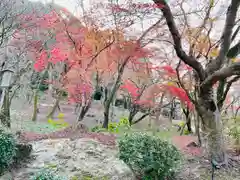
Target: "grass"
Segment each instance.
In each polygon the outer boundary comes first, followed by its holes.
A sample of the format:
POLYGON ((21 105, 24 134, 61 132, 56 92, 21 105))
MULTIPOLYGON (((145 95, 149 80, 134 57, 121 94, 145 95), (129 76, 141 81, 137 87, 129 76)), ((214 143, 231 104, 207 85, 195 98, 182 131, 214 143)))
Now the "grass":
POLYGON ((173 136, 179 135, 179 134, 174 127, 169 128, 168 130, 162 129, 157 130, 152 128, 147 128, 147 129, 142 128, 140 129, 139 127, 137 128, 133 126, 133 127, 130 128, 130 129, 122 127, 123 128, 119 128, 119 132, 115 133, 112 133, 118 136, 116 137, 122 137, 126 133, 130 134, 136 132, 140 132, 147 133, 147 134, 156 136, 162 139, 163 140, 169 140, 169 141, 171 140, 173 136))
MULTIPOLYGON (((34 122, 29 120, 26 120, 22 121, 12 121, 11 127, 11 131, 14 132, 15 132, 19 130, 28 132, 32 132, 40 134, 44 134, 53 132, 57 130, 53 125, 47 123, 39 122, 34 122)), ((1 124, 0 126, 1 128, 1 124)))
MULTIPOLYGON (((13 127, 11 128, 14 129, 21 130, 30 132, 39 133, 41 134, 53 132, 57 130, 57 129, 50 124, 41 122, 35 122, 24 120, 25 121, 12 122, 13 127)), ((171 141, 172 137, 174 136, 178 136, 179 134, 174 127, 169 128, 168 130, 162 129, 158 130, 154 129, 147 128, 149 129, 142 129, 134 127, 130 129, 123 129, 118 133, 117 134, 118 138, 124 135, 124 133, 143 132, 160 137, 161 139, 171 141)), ((186 165, 192 167, 189 169, 196 169, 195 173, 194 178, 189 177, 184 175, 181 179, 182 180, 206 180, 211 179, 211 168, 203 166, 204 167, 198 167, 199 164, 202 165, 202 163, 196 164, 197 159, 195 157, 194 159, 195 162, 187 161, 185 161, 186 165), (195 176, 197 174, 198 178, 195 176)), ((226 170, 216 171, 215 174, 215 179, 218 180, 237 180, 240 174, 239 173, 239 168, 235 169, 231 168, 230 170, 226 170)), ((180 174, 186 172, 184 171, 188 171, 184 168, 180 174)))

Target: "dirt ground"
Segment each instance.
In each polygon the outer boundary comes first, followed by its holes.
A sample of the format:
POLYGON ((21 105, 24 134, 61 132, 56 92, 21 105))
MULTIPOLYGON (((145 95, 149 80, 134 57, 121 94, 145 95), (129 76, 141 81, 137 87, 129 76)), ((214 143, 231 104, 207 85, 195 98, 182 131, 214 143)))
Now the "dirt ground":
MULTIPOLYGON (((184 154, 185 160, 180 171, 176 180, 206 180, 211 179, 212 173, 211 163, 207 159, 204 155, 203 149, 196 147, 187 147, 187 145, 193 141, 197 142, 196 141, 196 137, 188 136, 172 136, 172 141, 182 152, 184 154)), ((48 132, 44 130, 42 133, 37 133, 32 130, 26 131, 21 134, 22 141, 28 142, 33 141, 50 138, 84 138, 84 137, 96 139, 97 140, 104 144, 114 148, 116 145, 116 136, 107 134, 86 132, 85 129, 79 129, 74 131, 70 127, 65 129, 54 132, 56 130, 52 130, 48 132)), ((32 111, 32 105, 27 103, 22 100, 14 100, 12 108, 12 122, 14 127, 19 130, 24 129, 23 126, 29 126, 25 123, 31 119, 32 111)), ((237 156, 231 153, 231 157, 232 159, 229 167, 221 168, 220 170, 216 170, 214 174, 215 178, 214 180, 239 180, 240 174, 240 156, 237 156)), ((92 127, 99 124, 103 117, 103 108, 100 103, 95 103, 82 123, 88 127, 92 127)), ((40 103, 39 108, 39 112, 38 116, 37 123, 42 123, 46 124, 47 120, 46 116, 51 108, 54 101, 50 99, 43 99, 40 103)), ((62 112, 64 115, 64 120, 70 124, 74 124, 76 121, 76 114, 74 114, 74 106, 70 104, 65 103, 61 103, 60 107, 62 112)), ((113 121, 117 121, 121 117, 127 115, 126 111, 117 109, 112 117, 113 121)), ((145 128, 148 124, 150 120, 146 120, 138 125, 138 128, 145 128)), ((55 114, 54 119, 56 119, 59 112, 55 114)), ((32 125, 35 126, 34 122, 32 125)))
MULTIPOLYGON (((192 146, 191 147, 187 147, 189 143, 196 140, 196 137, 186 136, 174 136, 172 140, 173 144, 175 144, 181 151, 184 155, 184 159, 181 170, 177 175, 176 180, 211 180, 212 174, 212 169, 211 164, 206 156, 204 156, 204 152, 201 148, 192 146)), ((81 131, 80 129, 73 131, 69 128, 64 129, 66 130, 62 130, 52 133, 46 135, 27 132, 23 133, 21 137, 23 141, 27 142, 34 141, 51 138, 90 138, 94 139, 112 148, 116 148, 116 136, 111 134, 96 133, 81 131)), ((230 167, 224 167, 219 170, 215 170, 214 174, 215 180, 239 180, 240 174, 240 156, 237 156, 232 153, 230 167)))

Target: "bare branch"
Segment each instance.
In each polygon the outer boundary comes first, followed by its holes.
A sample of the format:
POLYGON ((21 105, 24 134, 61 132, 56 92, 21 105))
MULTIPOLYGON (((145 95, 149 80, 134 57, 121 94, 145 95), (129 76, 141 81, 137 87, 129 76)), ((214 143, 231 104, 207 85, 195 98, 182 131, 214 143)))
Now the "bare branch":
POLYGON ((206 79, 201 85, 202 88, 211 86, 215 83, 220 80, 223 80, 231 76, 236 75, 240 75, 240 62, 236 63, 235 63, 230 66, 226 67, 223 68, 213 73, 213 74, 206 78, 206 79))
POLYGON ((177 78, 178 79, 178 83, 177 83, 179 87, 183 89, 186 93, 188 97, 191 101, 191 102, 196 103, 192 97, 190 96, 189 92, 185 87, 181 80, 179 70, 181 63, 181 59, 180 59, 178 64, 176 68, 177 78))
POLYGON ((163 17, 160 19, 146 30, 145 31, 140 37, 138 40, 138 41, 142 41, 146 35, 160 23, 163 19, 163 17))
POLYGON ((235 77, 228 82, 225 90, 223 95, 222 99, 225 100, 230 89, 233 83, 239 80, 240 78, 240 76, 237 76, 235 77))
POLYGON ((231 41, 234 41, 236 37, 240 30, 240 24, 234 32, 232 36, 231 41))
POLYGON ((181 41, 181 37, 179 32, 177 28, 171 11, 169 6, 168 5, 165 1, 166 0, 153 0, 155 4, 159 5, 160 4, 164 5, 164 7, 159 7, 161 10, 167 22, 167 23, 169 30, 170 31, 174 42, 174 46, 177 56, 188 65, 194 69, 197 73, 201 81, 203 81, 205 78, 205 72, 202 66, 194 57, 188 56, 184 50, 183 49, 181 41))
POLYGON ((240 2, 239 0, 232 0, 230 6, 228 7, 227 16, 225 22, 225 26, 222 34, 221 41, 222 39, 220 51, 218 57, 214 60, 209 63, 206 71, 209 75, 213 74, 213 73, 221 68, 224 63, 227 54, 229 49, 230 48, 232 31, 235 24, 236 17, 240 2))
MULTIPOLYGON (((195 37, 196 40, 199 38, 203 30, 204 29, 207 22, 209 18, 211 10, 212 10, 213 6, 211 2, 210 2, 208 7, 207 10, 206 14, 202 23, 195 37)), ((195 43, 192 44, 190 49, 193 50, 196 45, 197 40, 196 42, 195 40, 195 43)), ((210 34, 211 29, 209 32, 210 34)), ((207 37, 209 37, 208 35, 207 37)))

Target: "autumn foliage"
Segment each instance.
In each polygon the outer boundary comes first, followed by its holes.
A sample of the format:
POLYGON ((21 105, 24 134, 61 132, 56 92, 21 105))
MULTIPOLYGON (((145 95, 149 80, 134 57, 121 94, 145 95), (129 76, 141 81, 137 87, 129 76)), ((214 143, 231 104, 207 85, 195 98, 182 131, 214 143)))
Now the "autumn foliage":
POLYGON ((127 68, 132 71, 136 72, 139 76, 142 73, 141 68, 145 64, 139 61, 140 58, 149 58, 151 55, 150 51, 141 47, 138 41, 134 40, 126 40, 123 33, 119 30, 111 30, 113 29, 101 30, 92 26, 87 27, 83 26, 79 20, 75 18, 65 9, 60 12, 53 11, 44 15, 31 14, 22 16, 22 27, 24 27, 25 31, 16 31, 14 38, 15 45, 28 47, 28 55, 34 60, 34 69, 40 72, 46 70, 49 63, 56 64, 63 63, 67 65, 68 69, 61 79, 62 88, 68 91, 71 101, 82 101, 82 98, 90 98, 94 90, 94 76, 97 71, 102 85, 106 85, 114 77, 118 70, 119 66, 127 60, 127 68))
MULTIPOLYGON (((178 97, 181 102, 192 109, 192 105, 185 91, 176 85, 170 84, 163 81, 158 83, 152 83, 153 76, 152 71, 161 71, 161 78, 171 82, 176 81, 177 72, 170 65, 155 67, 149 60, 153 55, 152 51, 146 48, 142 48, 140 42, 134 39, 126 39, 122 30, 110 29, 101 30, 95 26, 85 26, 67 10, 64 9, 58 12, 54 10, 47 14, 39 15, 36 13, 21 16, 22 26, 26 31, 16 31, 14 38, 14 42, 16 46, 23 46, 27 47, 27 53, 34 62, 34 69, 39 72, 47 70, 49 62, 54 65, 63 63, 67 65, 67 72, 63 73, 59 82, 50 82, 59 88, 67 91, 71 102, 81 102, 90 100, 95 89, 94 79, 97 72, 99 84, 105 87, 116 78, 119 68, 123 63, 127 62, 121 81, 123 82, 120 87, 120 91, 128 94, 131 98, 132 102, 149 107, 153 107, 155 103, 155 99, 159 98, 163 92, 167 91, 170 96, 178 97)), ((184 65, 183 70, 188 71, 192 69, 184 65)))

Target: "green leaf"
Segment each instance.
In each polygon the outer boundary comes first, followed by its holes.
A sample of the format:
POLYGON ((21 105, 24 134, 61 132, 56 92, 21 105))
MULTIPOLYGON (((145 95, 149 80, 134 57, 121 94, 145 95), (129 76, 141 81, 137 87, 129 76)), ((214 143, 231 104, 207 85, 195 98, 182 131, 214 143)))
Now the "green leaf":
POLYGON ((227 56, 229 59, 236 58, 240 53, 240 41, 228 51, 227 56))
POLYGON ((234 41, 236 37, 240 30, 240 25, 239 25, 235 32, 234 32, 232 36, 231 41, 234 41))
POLYGON ((214 0, 210 0, 210 6, 213 7, 214 5, 214 0))

